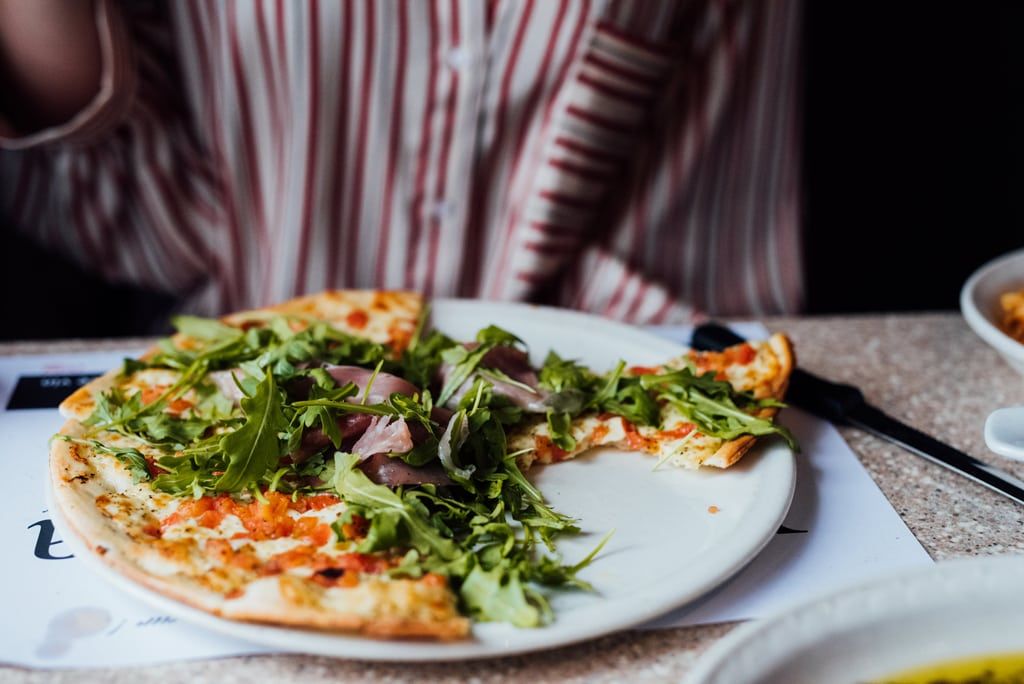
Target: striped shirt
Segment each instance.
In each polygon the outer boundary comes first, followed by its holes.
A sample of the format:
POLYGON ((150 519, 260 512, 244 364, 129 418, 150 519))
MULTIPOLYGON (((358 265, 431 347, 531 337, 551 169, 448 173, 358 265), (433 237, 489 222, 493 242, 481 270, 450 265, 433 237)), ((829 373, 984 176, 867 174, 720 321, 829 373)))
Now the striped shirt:
POLYGON ((18 229, 113 280, 180 294, 188 310, 209 314, 265 304, 325 288, 374 287, 413 289, 432 295, 532 301, 573 307, 636 323, 688 321, 697 313, 745 315, 796 311, 800 305, 799 4, 798 0, 266 0, 184 1, 153 5, 96 3, 104 65, 102 90, 90 106, 65 125, 0 143, 0 208, 18 229))

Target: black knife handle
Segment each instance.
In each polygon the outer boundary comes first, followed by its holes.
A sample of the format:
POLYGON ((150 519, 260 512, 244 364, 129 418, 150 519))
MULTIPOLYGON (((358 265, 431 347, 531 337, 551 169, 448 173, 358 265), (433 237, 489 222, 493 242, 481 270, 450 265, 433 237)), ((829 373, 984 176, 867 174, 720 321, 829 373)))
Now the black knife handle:
POLYGON ((725 326, 715 323, 707 323, 698 326, 692 333, 691 344, 694 349, 701 350, 719 351, 730 346, 741 344, 746 341, 744 338, 725 326))
MULTIPOLYGON (((850 385, 831 382, 800 369, 795 369, 791 375, 785 399, 790 404, 801 408, 832 422, 846 424, 848 416, 853 409, 866 403, 859 389, 850 385)), ((732 345, 744 343, 745 339, 726 327, 715 323, 708 323, 698 326, 693 332, 691 343, 694 348, 700 350, 720 350, 732 345)))
MULTIPOLYGON (((789 387, 785 399, 790 404, 807 410, 830 421, 857 427, 976 481, 1020 503, 1024 503, 1024 481, 957 450, 889 416, 866 403, 861 392, 853 386, 831 382, 796 368, 791 375, 789 387)), ((744 341, 741 337, 723 326, 712 323, 697 327, 692 336, 692 347, 701 350, 719 350, 744 341)))

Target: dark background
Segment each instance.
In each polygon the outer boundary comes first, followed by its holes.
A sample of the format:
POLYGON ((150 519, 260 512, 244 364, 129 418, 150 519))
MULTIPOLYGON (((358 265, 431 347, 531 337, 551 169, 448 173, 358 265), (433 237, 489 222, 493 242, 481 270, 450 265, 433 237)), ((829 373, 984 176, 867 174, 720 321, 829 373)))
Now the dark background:
POLYGON ((1024 81, 1024 3, 822 2, 805 2, 805 227, 807 310, 813 313, 957 308, 958 289, 973 270, 992 257, 1024 245, 1024 81))
MULTIPOLYGON (((806 312, 811 314, 956 309, 959 288, 971 271, 994 256, 1024 246, 1024 207, 1020 200, 1024 186, 1024 3, 984 3, 868 2, 808 0, 805 4, 804 57, 804 143, 806 312)), ((170 311, 171 300, 123 287, 112 288, 49 256, 0 227, 0 339, 130 335, 150 332, 170 311)))

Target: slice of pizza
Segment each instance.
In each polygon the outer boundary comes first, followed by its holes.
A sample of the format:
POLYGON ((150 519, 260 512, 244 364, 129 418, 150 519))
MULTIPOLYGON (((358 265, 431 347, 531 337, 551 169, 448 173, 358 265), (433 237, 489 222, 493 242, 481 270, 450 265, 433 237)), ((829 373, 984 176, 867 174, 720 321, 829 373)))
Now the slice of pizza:
MULTIPOLYGON (((423 310, 423 297, 416 293, 396 291, 352 290, 334 290, 290 300, 271 307, 234 313, 220 319, 222 324, 245 331, 271 324, 286 327, 285 334, 306 331, 315 323, 325 324, 333 329, 385 347, 396 357, 403 352, 413 335, 423 310)), ((116 388, 130 395, 137 393, 145 404, 162 396, 182 379, 180 369, 156 366, 133 369, 114 369, 80 388, 62 402, 59 408, 63 417, 84 420, 94 413, 98 395, 116 388)), ((179 319, 181 331, 166 343, 183 350, 202 348, 220 333, 217 322, 183 317, 179 319)), ((200 400, 199 393, 193 390, 176 397, 176 405, 172 409, 180 413, 200 400)), ((222 373, 211 378, 231 395, 238 396, 231 389, 238 373, 222 373)), ((160 354, 160 348, 153 348, 142 359, 152 358, 160 354)))
MULTIPOLYGON (((641 425, 608 411, 584 411, 568 424, 568 444, 557 444, 550 421, 537 417, 516 429, 509 439, 510 450, 521 453, 520 465, 547 464, 570 459, 592 448, 606 446, 649 453, 657 457, 659 463, 668 462, 684 468, 707 466, 726 468, 736 463, 755 443, 758 432, 766 433, 778 430, 771 422, 784 395, 795 361, 791 342, 783 334, 776 334, 766 340, 744 343, 719 352, 690 352, 659 367, 627 367, 622 377, 638 379, 658 395, 656 420, 641 425), (682 372, 691 383, 709 375, 718 383, 727 383, 738 396, 747 398, 746 406, 737 407, 734 399, 726 403, 699 392, 694 396, 675 397, 659 392, 659 388, 672 385, 671 375, 682 372), (716 416, 727 424, 724 430, 714 424, 716 416), (660 375, 669 378, 663 382, 657 379, 660 375), (736 409, 750 417, 736 415, 736 409)), ((714 391, 713 383, 703 383, 714 391)))
POLYGON ((51 446, 51 469, 54 497, 65 523, 105 562, 127 578, 187 604, 227 618, 348 631, 383 637, 461 638, 467 634, 470 622, 458 611, 457 598, 443 575, 425 573, 417 577, 394 577, 390 574, 403 560, 391 554, 357 552, 365 533, 358 518, 347 524, 345 541, 339 541, 332 525, 343 517, 346 506, 335 493, 325 492, 295 498, 272 490, 258 496, 209 493, 198 498, 177 496, 152 489, 152 478, 160 453, 145 442, 112 432, 90 434, 81 424, 69 420, 51 446))

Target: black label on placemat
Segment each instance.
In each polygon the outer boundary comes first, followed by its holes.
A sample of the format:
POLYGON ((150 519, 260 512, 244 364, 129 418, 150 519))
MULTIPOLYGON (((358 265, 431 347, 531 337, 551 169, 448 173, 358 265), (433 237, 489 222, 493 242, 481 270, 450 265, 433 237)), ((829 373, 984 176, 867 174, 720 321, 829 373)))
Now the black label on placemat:
POLYGON ((100 374, 94 374, 84 373, 71 375, 32 375, 20 376, 14 391, 7 405, 6 410, 50 408, 56 408, 68 395, 100 374))

